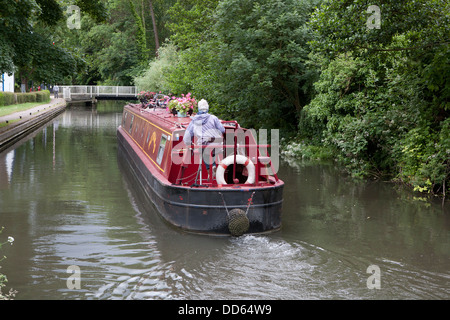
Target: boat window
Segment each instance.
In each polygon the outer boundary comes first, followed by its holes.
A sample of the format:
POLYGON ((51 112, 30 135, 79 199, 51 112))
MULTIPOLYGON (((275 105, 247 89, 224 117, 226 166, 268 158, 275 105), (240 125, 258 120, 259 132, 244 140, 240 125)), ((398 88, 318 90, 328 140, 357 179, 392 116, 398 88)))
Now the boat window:
POLYGON ((159 147, 158 154, 156 160, 158 164, 161 164, 164 153, 164 151, 167 139, 167 136, 163 135, 162 135, 159 147))
POLYGON ((134 119, 134 115, 133 114, 130 122, 129 134, 130 133, 131 135, 132 131, 132 128, 134 119))
POLYGON ((150 132, 149 130, 148 135, 146 140, 146 144, 148 144, 150 137, 150 132))
POLYGON ((126 122, 127 116, 128 115, 127 111, 125 111, 122 122, 122 126, 124 127, 126 122))

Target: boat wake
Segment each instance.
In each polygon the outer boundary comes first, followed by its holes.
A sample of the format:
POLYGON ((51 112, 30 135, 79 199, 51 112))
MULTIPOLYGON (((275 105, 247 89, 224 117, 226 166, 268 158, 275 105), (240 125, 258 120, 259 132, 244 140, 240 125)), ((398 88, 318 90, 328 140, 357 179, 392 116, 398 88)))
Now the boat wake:
POLYGON ((449 299, 448 291, 442 289, 442 283, 448 283, 450 275, 439 273, 427 273, 408 265, 401 266, 397 263, 381 258, 375 262, 381 268, 381 289, 368 288, 367 280, 372 274, 366 270, 373 262, 363 256, 356 257, 342 252, 335 252, 304 242, 296 242, 290 243, 282 239, 270 236, 247 236, 229 239, 227 244, 222 249, 212 253, 200 263, 189 270, 190 275, 189 279, 182 278, 185 299, 312 299, 449 299))

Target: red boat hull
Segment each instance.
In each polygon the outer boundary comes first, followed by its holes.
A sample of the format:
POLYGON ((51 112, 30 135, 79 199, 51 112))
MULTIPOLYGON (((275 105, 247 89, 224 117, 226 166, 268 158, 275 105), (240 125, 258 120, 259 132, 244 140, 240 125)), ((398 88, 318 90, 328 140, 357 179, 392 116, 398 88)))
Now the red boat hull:
POLYGON ((263 187, 239 186, 222 188, 216 187, 193 187, 176 185, 170 182, 161 175, 143 151, 120 126, 118 130, 119 156, 124 159, 135 176, 140 183, 148 198, 153 202, 162 218, 172 225, 190 232, 213 235, 231 235, 229 212, 234 209, 239 209, 246 213, 249 224, 246 234, 254 234, 271 232, 281 229, 282 197, 284 184, 280 179, 272 185, 263 187))
POLYGON ((220 179, 203 179, 209 175, 204 164, 195 163, 195 156, 201 154, 212 155, 211 150, 200 148, 193 144, 187 147, 183 141, 185 130, 191 121, 189 117, 176 117, 164 108, 143 108, 139 105, 128 105, 124 107, 122 123, 117 132, 120 155, 139 181, 149 199, 153 202, 161 216, 172 225, 187 231, 199 233, 221 235, 241 235, 245 233, 262 233, 278 230, 281 226, 282 197, 284 184, 275 174, 271 175, 272 164, 269 157, 260 155, 261 145, 257 145, 254 137, 249 130, 241 128, 236 121, 223 121, 227 131, 224 136, 226 143, 221 143, 216 155, 219 159, 220 179), (246 159, 244 167, 237 160, 237 153, 241 162, 246 159))

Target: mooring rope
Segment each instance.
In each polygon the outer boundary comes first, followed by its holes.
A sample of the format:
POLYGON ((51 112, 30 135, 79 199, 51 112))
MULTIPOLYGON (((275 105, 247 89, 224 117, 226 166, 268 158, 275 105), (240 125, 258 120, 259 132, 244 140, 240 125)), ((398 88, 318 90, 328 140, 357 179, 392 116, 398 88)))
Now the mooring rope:
POLYGON ((229 212, 227 207, 222 193, 220 192, 218 193, 221 195, 223 203, 227 213, 227 214, 229 218, 229 212))

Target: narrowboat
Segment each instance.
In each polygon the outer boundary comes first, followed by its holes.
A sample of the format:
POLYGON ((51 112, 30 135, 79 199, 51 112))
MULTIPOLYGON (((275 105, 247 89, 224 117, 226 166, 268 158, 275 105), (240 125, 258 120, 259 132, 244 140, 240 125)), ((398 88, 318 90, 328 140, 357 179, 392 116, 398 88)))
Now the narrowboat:
POLYGON ((197 146, 193 143, 188 146, 183 142, 184 133, 191 120, 189 116, 178 116, 162 104, 147 105, 143 104, 128 104, 124 106, 121 125, 117 129, 119 152, 123 153, 127 165, 136 177, 148 198, 152 201, 161 217, 171 225, 186 231, 200 234, 238 236, 245 234, 257 234, 275 231, 281 229, 281 219, 284 183, 277 175, 273 167, 272 160, 266 152, 271 145, 257 145, 254 131, 243 128, 235 121, 224 121, 220 120, 226 130, 222 142, 214 144, 214 152, 211 146, 197 146), (212 159, 213 153, 216 157, 217 171, 213 173, 213 165, 207 171, 204 159, 212 159))

